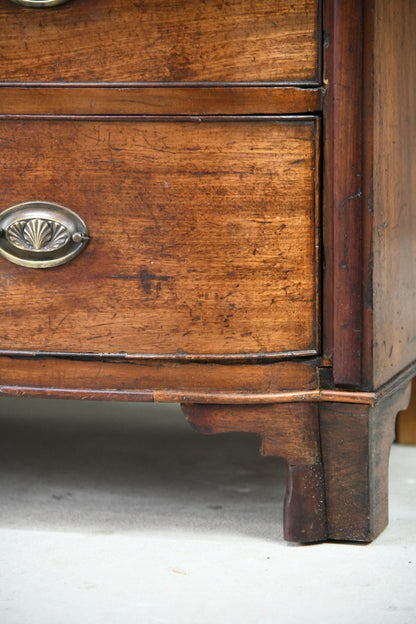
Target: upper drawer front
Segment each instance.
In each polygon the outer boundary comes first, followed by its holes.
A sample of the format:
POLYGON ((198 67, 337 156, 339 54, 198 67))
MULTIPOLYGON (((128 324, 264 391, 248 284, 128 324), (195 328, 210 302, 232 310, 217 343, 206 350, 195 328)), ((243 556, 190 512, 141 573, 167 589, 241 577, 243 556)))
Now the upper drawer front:
POLYGON ((67 4, 45 9, 23 7, 8 0, 0 0, 0 59, 0 82, 106 82, 153 82, 288 83, 315 84, 319 82, 319 0, 232 0, 225 2, 214 0, 107 0, 70 0, 67 4))
POLYGON ((52 201, 74 210, 86 222, 91 240, 79 256, 59 268, 39 269, 20 267, 0 257, 0 289, 4 301, 0 349, 71 352, 200 355, 310 353, 317 349, 316 313, 317 309, 316 140, 318 120, 313 118, 285 119, 234 119, 220 121, 84 120, 37 120, 3 121, 0 134, 1 210, 28 200, 52 201))

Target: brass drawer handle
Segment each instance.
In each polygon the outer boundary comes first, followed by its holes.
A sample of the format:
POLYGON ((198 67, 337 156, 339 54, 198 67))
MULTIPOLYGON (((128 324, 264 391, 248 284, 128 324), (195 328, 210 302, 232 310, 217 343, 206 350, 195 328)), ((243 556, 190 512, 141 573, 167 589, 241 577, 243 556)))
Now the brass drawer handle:
POLYGON ((70 209, 53 203, 40 201, 30 201, 10 207, 0 214, 0 254, 13 263, 30 268, 46 268, 53 267, 66 263, 80 253, 89 240, 87 227, 82 219, 70 209))
POLYGON ((35 8, 46 8, 62 4, 69 0, 12 0, 14 3, 25 6, 35 8))

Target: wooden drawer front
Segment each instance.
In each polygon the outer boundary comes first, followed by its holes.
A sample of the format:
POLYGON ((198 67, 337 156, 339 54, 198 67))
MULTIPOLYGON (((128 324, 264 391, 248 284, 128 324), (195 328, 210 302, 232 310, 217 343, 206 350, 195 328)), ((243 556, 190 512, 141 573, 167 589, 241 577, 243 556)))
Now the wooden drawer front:
POLYGON ((232 0, 228 2, 213 0, 117 0, 74 0, 54 8, 36 9, 19 6, 8 0, 0 0, 0 56, 1 60, 0 81, 35 82, 186 82, 283 82, 313 84, 319 83, 319 19, 318 0, 232 0))
POLYGON ((52 201, 72 209, 86 222, 92 240, 80 255, 61 267, 45 269, 23 268, 0 257, 3 318, 0 349, 69 352, 160 354, 273 354, 316 351, 317 262, 316 255, 316 139, 318 119, 310 118, 230 118, 226 120, 46 120, 4 120, 0 132, 1 209, 29 200, 52 201))

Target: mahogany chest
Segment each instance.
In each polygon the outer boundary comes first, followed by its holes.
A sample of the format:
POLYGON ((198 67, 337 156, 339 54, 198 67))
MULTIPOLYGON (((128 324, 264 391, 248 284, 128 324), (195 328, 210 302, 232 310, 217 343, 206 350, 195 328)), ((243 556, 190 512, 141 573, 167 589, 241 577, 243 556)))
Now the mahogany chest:
POLYGON ((1 294, 0 391, 3 395, 139 401, 180 402, 189 421, 201 432, 250 431, 261 435, 263 453, 285 457, 289 471, 285 510, 285 538, 307 543, 329 539, 370 541, 387 524, 387 467, 396 414, 408 401, 410 379, 416 374, 416 177, 414 163, 416 147, 416 5, 410 0, 229 0, 0 0, 0 290, 1 294))

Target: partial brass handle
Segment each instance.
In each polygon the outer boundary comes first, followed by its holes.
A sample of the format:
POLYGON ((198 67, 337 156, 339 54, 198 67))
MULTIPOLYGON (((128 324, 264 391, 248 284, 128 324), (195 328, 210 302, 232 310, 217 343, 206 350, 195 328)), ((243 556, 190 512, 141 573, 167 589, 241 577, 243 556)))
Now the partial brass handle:
POLYGON ((22 266, 34 268, 46 268, 53 267, 66 263, 80 253, 89 240, 87 227, 82 219, 70 209, 53 203, 40 201, 30 201, 10 207, 0 214, 0 254, 12 262, 22 266))
POLYGON ((69 0, 11 0, 17 4, 30 7, 41 8, 46 8, 62 4, 69 0))

